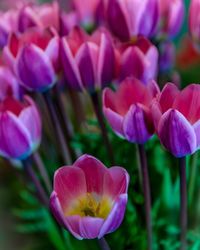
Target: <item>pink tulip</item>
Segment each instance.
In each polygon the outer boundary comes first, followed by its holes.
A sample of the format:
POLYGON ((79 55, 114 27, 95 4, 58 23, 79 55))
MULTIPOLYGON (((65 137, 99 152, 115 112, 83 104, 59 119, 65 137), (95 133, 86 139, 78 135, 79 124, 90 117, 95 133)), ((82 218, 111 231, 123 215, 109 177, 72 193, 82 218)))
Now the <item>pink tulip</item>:
POLYGON ((73 11, 74 12, 64 13, 66 12, 61 13, 60 18, 60 28, 59 32, 61 36, 65 36, 68 35, 73 28, 78 25, 78 18, 77 13, 73 11))
POLYGON ((158 135, 162 144, 176 157, 182 157, 195 152, 199 148, 200 144, 200 85, 194 84, 187 86, 184 90, 180 91, 178 89, 174 84, 168 83, 164 88, 161 93, 153 102, 151 108, 155 126, 158 135))
POLYGON ((41 121, 40 116, 35 104, 31 98, 25 95, 24 101, 20 102, 16 100, 11 97, 6 98, 3 102, 0 103, 0 155, 7 158, 15 159, 19 159, 21 160, 26 158, 37 149, 41 139, 41 121))
POLYGON ((153 81, 151 81, 145 86, 142 82, 135 78, 126 78, 119 86, 119 88, 115 94, 110 88, 106 88, 103 93, 103 108, 104 114, 115 133, 129 141, 135 143, 142 144, 146 142, 154 133, 154 129, 153 122, 150 110, 150 106, 153 99, 159 92, 157 84, 153 81))
POLYGON ((159 1, 160 15, 160 30, 161 34, 167 36, 165 35, 172 37, 176 35, 179 31, 183 22, 184 16, 184 1, 182 0, 173 0, 169 1, 163 0, 157 0, 159 1))
POLYGON ((50 202, 50 207, 53 214, 61 226, 69 230, 77 239, 86 239, 101 238, 106 234, 113 232, 119 227, 123 219, 127 201, 127 192, 129 180, 129 176, 126 170, 120 167, 116 167, 106 168, 100 161, 93 157, 88 155, 83 155, 71 166, 65 166, 57 170, 54 176, 54 190, 51 195, 50 202))
POLYGON ((139 35, 143 35, 147 37, 152 37, 155 33, 157 26, 159 16, 158 11, 158 4, 157 0, 109 0, 108 2, 107 15, 108 21, 111 29, 115 35, 121 39, 126 41, 131 39, 139 35))
POLYGON ((3 53, 4 53, 4 57, 7 62, 16 74, 21 84, 27 89, 31 91, 38 91, 42 92, 52 87, 56 82, 56 75, 59 71, 59 38, 47 30, 32 29, 19 36, 12 34, 8 46, 5 47, 3 53))
POLYGON ((83 31, 78 28, 74 28, 68 37, 63 37, 61 44, 61 55, 62 63, 67 81, 68 85, 73 89, 78 90, 82 90, 85 88, 92 92, 96 89, 102 88, 111 82, 114 76, 115 64, 115 59, 114 50, 111 38, 106 32, 102 31, 95 34, 91 36, 87 36, 83 31))
POLYGON ((200 20, 199 15, 200 5, 200 1, 198 0, 191 0, 189 11, 189 31, 192 38, 195 43, 195 45, 199 45, 200 39, 200 20))
POLYGON ((157 75, 158 63, 158 51, 157 49, 150 41, 143 37, 139 37, 136 42, 132 45, 131 43, 122 46, 124 47, 120 49, 120 55, 119 59, 120 69, 120 80, 122 80, 128 77, 132 76, 137 78, 143 82, 145 84, 147 84, 149 80, 155 79, 157 75))

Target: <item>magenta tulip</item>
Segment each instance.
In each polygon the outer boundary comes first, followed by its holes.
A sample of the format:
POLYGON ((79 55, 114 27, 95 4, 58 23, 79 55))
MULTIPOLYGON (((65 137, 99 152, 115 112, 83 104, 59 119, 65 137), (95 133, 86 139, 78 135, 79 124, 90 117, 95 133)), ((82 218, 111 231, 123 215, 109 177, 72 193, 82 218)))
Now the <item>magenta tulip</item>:
POLYGON ((187 86, 184 90, 180 91, 178 89, 174 84, 168 83, 164 88, 161 93, 153 102, 151 108, 155 126, 158 135, 162 144, 176 157, 183 157, 190 154, 194 153, 198 149, 200 145, 200 85, 194 84, 187 86))
POLYGON ((159 17, 158 10, 159 6, 157 0, 124 0, 123 1, 119 0, 109 0, 108 2, 107 15, 108 21, 111 29, 115 35, 121 39, 126 41, 134 38, 139 35, 143 35, 147 37, 152 37, 155 33, 159 17))
POLYGON ((62 63, 67 81, 68 86, 73 89, 78 90, 82 90, 85 88, 91 92, 102 88, 111 82, 114 76, 115 66, 115 59, 114 50, 111 38, 106 31, 101 31, 91 36, 87 36, 83 31, 76 27, 68 36, 63 38, 61 44, 61 55, 62 63))
POLYGON ((41 121, 40 116, 35 104, 31 98, 25 95, 24 101, 20 102, 16 100, 11 97, 6 98, 3 102, 0 103, 0 155, 7 158, 16 159, 21 159, 19 160, 25 159, 36 150, 40 142, 41 138, 41 121))
POLYGON ((153 121, 150 110, 150 106, 153 98, 159 93, 158 85, 153 81, 151 81, 145 86, 142 82, 135 78, 127 78, 120 84, 119 88, 115 94, 110 88, 106 88, 103 93, 103 108, 104 114, 115 133, 129 141, 134 143, 143 144, 154 134, 154 130, 153 121))
POLYGON ((200 20, 199 16, 200 6, 200 1, 198 0, 191 0, 189 11, 189 31, 192 38, 196 45, 199 47, 200 39, 200 20))
POLYGON ((83 155, 71 166, 66 166, 57 170, 54 176, 54 190, 52 193, 50 200, 50 209, 60 225, 67 229, 78 239, 86 239, 101 238, 106 234, 113 232, 119 227, 123 219, 126 207, 127 199, 127 192, 129 180, 129 176, 126 170, 120 167, 116 167, 106 168, 100 161, 93 157, 88 155, 83 155))
POLYGON ((59 72, 59 38, 53 35, 50 31, 44 30, 35 29, 31 29, 19 37, 14 34, 11 36, 9 44, 4 49, 4 56, 7 62, 16 74, 19 80, 20 84, 30 91, 38 91, 43 92, 52 87, 56 82, 57 77, 56 73, 59 72))
POLYGON ((182 0, 173 0, 169 1, 163 0, 157 0, 159 1, 160 15, 160 35, 166 36, 173 37, 178 33, 180 29, 184 19, 184 14, 185 10, 184 5, 184 1, 182 0))
POLYGON ((136 42, 132 45, 123 45, 123 48, 120 48, 120 54, 119 58, 120 70, 119 76, 121 80, 126 79, 124 78, 132 76, 140 80, 145 84, 147 84, 149 80, 155 79, 157 75, 158 65, 158 51, 157 49, 150 41, 143 37, 139 37, 136 42))

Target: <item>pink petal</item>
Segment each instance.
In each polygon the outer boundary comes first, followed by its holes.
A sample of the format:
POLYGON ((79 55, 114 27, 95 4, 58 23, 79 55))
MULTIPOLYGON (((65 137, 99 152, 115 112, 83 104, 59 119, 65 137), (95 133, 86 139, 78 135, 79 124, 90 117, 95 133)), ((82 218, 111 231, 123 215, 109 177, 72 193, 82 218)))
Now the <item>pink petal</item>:
POLYGON ((73 166, 64 166, 66 167, 59 168, 56 172, 54 176, 54 189, 57 194, 58 197, 63 210, 65 210, 66 211, 71 201, 82 195, 84 195, 87 191, 86 185, 86 181, 84 173, 82 170, 73 166))
POLYGON ((87 216, 88 217, 82 217, 80 220, 79 228, 81 237, 85 239, 92 239, 97 238, 100 232, 102 226, 104 222, 104 219, 100 218, 96 218, 87 216))
POLYGON ((59 71, 61 66, 60 63, 60 38, 56 36, 55 37, 51 39, 47 47, 46 48, 45 53, 47 54, 51 61, 53 65, 56 72, 58 72, 59 71))
POLYGON ((4 112, 0 114, 0 154, 1 154, 5 157, 9 158, 20 159, 26 158, 31 152, 31 139, 29 134, 26 128, 25 127, 15 115, 8 111, 9 112, 4 112))
POLYGON ((160 96, 159 100, 162 110, 163 113, 166 112, 170 107, 171 109, 176 98, 179 93, 179 91, 176 85, 172 83, 167 83, 163 89, 160 96))
POLYGON ((106 168, 100 161, 93 157, 88 155, 82 155, 73 165, 79 168, 84 172, 86 181, 87 188, 87 192, 91 193, 94 192, 101 195, 103 191, 103 181, 104 175, 106 171, 106 168))
POLYGON ((148 114, 148 110, 147 112, 145 109, 146 108, 136 104, 137 105, 132 105, 124 118, 123 127, 124 134, 126 139, 131 142, 136 143, 142 144, 146 142, 153 134, 153 127, 151 118, 148 114))
POLYGON ((188 86, 183 90, 182 90, 178 96, 177 96, 175 101, 173 107, 174 108, 178 110, 188 119, 190 123, 194 124, 195 122, 199 120, 200 116, 200 85, 198 84, 192 84, 188 86))
POLYGON ((101 229, 100 233, 98 237, 99 239, 101 238, 106 234, 110 233, 116 230, 120 225, 121 224, 124 217, 127 201, 128 198, 127 194, 121 194, 116 201, 110 213, 104 223, 101 229))
POLYGON ((196 149, 196 145, 197 145, 195 132, 192 126, 191 125, 182 114, 178 111, 173 109, 169 109, 168 111, 164 113, 159 123, 158 130, 158 134, 162 144, 176 157, 182 157, 193 153, 196 149))
POLYGON ((156 98, 152 101, 151 106, 150 108, 153 121, 156 132, 157 134, 158 130, 158 125, 160 120, 162 116, 162 112, 161 107, 157 99, 156 98))

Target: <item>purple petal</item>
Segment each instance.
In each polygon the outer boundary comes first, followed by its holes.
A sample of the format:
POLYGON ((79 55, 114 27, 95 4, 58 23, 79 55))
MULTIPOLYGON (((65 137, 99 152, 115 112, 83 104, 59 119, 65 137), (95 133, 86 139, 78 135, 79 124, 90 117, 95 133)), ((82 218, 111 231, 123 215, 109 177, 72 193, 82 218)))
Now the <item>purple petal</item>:
POLYGON ((85 239, 92 239, 97 238, 100 232, 102 226, 104 222, 104 219, 100 218, 96 218, 87 216, 88 217, 83 217, 80 219, 80 223, 79 228, 81 237, 85 239))
POLYGON ((198 120, 193 126, 196 136, 197 144, 197 148, 199 148, 200 146, 200 120, 198 120))
POLYGON ((104 235, 112 232, 116 230, 120 225, 121 224, 124 217, 126 206, 128 198, 127 194, 123 194, 119 196, 115 202, 115 203, 110 213, 104 223, 102 227, 98 237, 99 239, 103 237, 104 235))
POLYGON ((178 111, 173 109, 169 109, 168 111, 163 114, 159 123, 158 130, 158 134, 160 138, 162 144, 176 157, 182 157, 193 153, 196 149, 196 137, 194 129, 184 116, 178 111))

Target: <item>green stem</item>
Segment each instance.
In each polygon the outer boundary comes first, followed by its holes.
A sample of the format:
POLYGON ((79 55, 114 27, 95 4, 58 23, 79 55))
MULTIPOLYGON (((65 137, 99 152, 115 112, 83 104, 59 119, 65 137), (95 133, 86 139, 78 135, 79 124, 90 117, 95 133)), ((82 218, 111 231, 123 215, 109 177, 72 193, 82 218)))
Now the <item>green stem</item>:
POLYGON ((110 250, 110 248, 105 238, 103 236, 102 238, 98 240, 98 243, 101 249, 102 250, 110 250))

